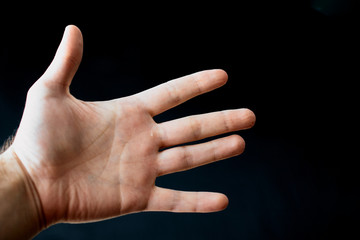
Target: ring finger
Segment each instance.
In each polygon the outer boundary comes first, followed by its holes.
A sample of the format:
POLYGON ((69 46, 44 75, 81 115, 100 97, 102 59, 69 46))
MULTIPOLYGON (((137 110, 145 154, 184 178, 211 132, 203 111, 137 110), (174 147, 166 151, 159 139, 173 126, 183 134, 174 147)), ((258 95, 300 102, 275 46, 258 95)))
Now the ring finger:
POLYGON ((163 148, 185 143, 195 141, 225 133, 236 131, 249 128, 253 126, 255 122, 255 115, 251 110, 245 109, 239 109, 235 110, 230 110, 197 115, 182 118, 158 124, 161 142, 161 146, 163 148))

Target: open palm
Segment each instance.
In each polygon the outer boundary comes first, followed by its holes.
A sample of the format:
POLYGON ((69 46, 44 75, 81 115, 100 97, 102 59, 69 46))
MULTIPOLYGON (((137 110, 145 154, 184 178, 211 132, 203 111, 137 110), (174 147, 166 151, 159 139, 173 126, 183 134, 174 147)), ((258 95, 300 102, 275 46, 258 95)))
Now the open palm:
POLYGON ((93 221, 139 211, 210 212, 225 209, 228 201, 225 195, 219 193, 197 192, 185 192, 166 189, 155 186, 155 181, 158 176, 188 169, 240 154, 244 148, 244 142, 240 136, 234 135, 200 144, 184 146, 175 146, 180 144, 198 140, 228 132, 249 128, 255 123, 255 115, 248 109, 231 110, 187 117, 157 124, 153 119, 154 116, 171 108, 191 98, 219 87, 227 82, 227 74, 221 70, 204 71, 173 80, 143 92, 131 96, 104 102, 84 102, 73 97, 69 92, 69 86, 76 72, 82 58, 82 36, 80 30, 74 26, 68 26, 54 60, 43 76, 33 85, 29 91, 23 117, 13 145, 13 150, 25 167, 35 187, 35 191, 41 202, 47 225, 62 221, 73 222, 93 221))

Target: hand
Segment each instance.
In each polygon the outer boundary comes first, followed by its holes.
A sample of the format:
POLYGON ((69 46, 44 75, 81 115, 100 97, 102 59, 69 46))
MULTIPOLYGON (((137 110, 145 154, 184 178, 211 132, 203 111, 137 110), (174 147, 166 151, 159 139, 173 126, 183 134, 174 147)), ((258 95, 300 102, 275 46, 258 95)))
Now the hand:
POLYGON ((99 220, 139 211, 209 212, 223 210, 228 204, 227 196, 219 193, 176 191, 155 186, 155 179, 159 176, 196 167, 205 164, 240 154, 244 148, 244 141, 240 136, 234 135, 199 144, 169 148, 180 144, 198 140, 228 132, 249 128, 255 123, 255 115, 248 109, 231 110, 187 117, 159 124, 154 121, 153 117, 196 96, 222 86, 227 80, 227 74, 221 70, 203 71, 168 82, 143 92, 131 96, 103 102, 85 102, 77 99, 70 94, 69 87, 80 63, 82 55, 82 36, 80 30, 74 26, 67 26, 63 38, 53 61, 44 74, 29 90, 22 120, 11 149, 22 163, 35 187, 34 196, 39 198, 44 216, 48 225, 58 222, 79 222, 99 220))

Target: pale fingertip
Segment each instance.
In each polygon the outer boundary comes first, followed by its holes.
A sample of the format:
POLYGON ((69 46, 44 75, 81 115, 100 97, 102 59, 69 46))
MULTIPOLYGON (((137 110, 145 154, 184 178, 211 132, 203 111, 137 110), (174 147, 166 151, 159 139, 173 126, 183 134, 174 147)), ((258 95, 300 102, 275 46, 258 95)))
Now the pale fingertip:
POLYGON ((76 25, 70 24, 68 25, 64 28, 67 29, 77 29, 79 32, 80 30, 76 25))
POLYGON ((245 127, 246 129, 251 128, 255 125, 256 120, 256 116, 253 111, 247 108, 242 108, 242 114, 241 112, 243 120, 243 121, 247 123, 247 125, 245 127))
POLYGON ((232 155, 236 156, 242 154, 244 152, 245 148, 245 141, 241 136, 237 135, 232 135, 231 138, 231 148, 233 149, 234 153, 232 155))
POLYGON ((228 75, 226 71, 222 69, 214 69, 214 70, 218 76, 218 77, 222 79, 226 82, 228 79, 228 75))
POLYGON ((81 36, 81 38, 78 39, 82 40, 82 34, 81 30, 75 25, 71 24, 70 24, 66 26, 64 32, 63 36, 64 35, 65 35, 71 32, 71 34, 75 34, 79 36, 81 36))
POLYGON ((221 211, 227 208, 229 201, 228 197, 224 194, 220 193, 213 193, 211 194, 213 195, 208 197, 209 204, 205 212, 214 212, 221 211))
POLYGON ((195 73, 192 75, 194 80, 196 80, 197 85, 199 89, 198 89, 200 94, 211 91, 220 87, 226 84, 228 77, 227 73, 223 70, 219 69, 214 69, 212 70, 207 70, 195 73))
POLYGON ((228 197, 224 194, 219 194, 218 198, 217 202, 218 200, 217 206, 219 210, 220 211, 224 210, 228 207, 229 203, 229 201, 228 197))
POLYGON ((211 80, 216 80, 218 87, 222 86, 226 84, 228 80, 228 75, 225 70, 221 69, 212 69, 214 70, 209 70, 211 75, 211 80))

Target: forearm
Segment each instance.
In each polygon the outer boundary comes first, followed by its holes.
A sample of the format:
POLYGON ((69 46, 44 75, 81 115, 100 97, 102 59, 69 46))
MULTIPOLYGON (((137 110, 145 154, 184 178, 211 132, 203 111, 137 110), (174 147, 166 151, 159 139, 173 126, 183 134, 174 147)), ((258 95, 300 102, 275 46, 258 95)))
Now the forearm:
POLYGON ((9 149, 0 155, 0 235, 0 239, 29 239, 33 237, 42 230, 45 226, 41 205, 37 195, 36 190, 31 180, 28 176, 21 163, 13 152, 12 153, 11 146, 9 149))

